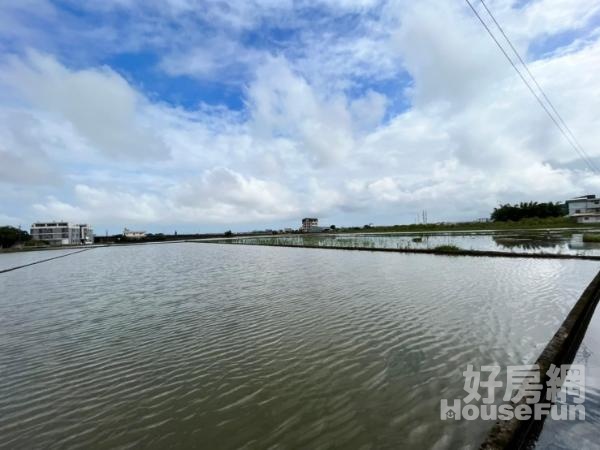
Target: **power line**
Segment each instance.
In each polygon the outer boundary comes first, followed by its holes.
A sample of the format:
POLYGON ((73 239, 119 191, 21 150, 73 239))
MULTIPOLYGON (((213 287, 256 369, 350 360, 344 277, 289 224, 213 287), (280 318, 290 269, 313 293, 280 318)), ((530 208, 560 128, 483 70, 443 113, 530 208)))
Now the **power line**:
MULTIPOLYGON (((545 100, 557 117, 564 128, 572 139, 574 143, 578 148, 588 159, 592 163, 591 159, 579 142, 560 114, 555 107, 552 101, 548 97, 534 76, 506 33, 486 4, 484 0, 479 0, 507 42, 518 59, 545 100)), ((596 165, 592 164, 596 172, 598 171, 596 165)))
POLYGON ((465 0, 468 5, 484 27, 490 36, 512 66, 528 89, 556 126, 567 141, 573 148, 576 152, 590 168, 594 173, 598 173, 598 171, 594 165, 582 149, 580 150, 575 144, 545 104, 526 79, 515 63, 493 33, 487 24, 480 15, 469 0, 465 0))

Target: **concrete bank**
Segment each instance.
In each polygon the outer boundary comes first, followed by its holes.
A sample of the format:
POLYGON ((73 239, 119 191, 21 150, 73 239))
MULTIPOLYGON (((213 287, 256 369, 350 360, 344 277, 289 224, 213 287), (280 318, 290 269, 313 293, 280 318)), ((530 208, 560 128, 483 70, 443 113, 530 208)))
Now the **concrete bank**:
POLYGON ((58 256, 37 261, 9 268, 5 269, 0 269, 0 274, 22 268, 60 258, 86 251, 98 248, 121 247, 147 245, 185 243, 191 241, 183 240, 173 240, 171 241, 140 242, 100 244, 88 245, 83 249, 79 246, 62 246, 41 248, 23 249, 9 251, 0 253, 12 254, 19 253, 27 253, 31 251, 50 251, 48 252, 59 250, 80 249, 80 250, 58 256))
POLYGON ((86 251, 92 250, 94 248, 86 248, 81 250, 72 252, 54 257, 36 261, 29 263, 5 269, 0 270, 0 274, 12 271, 30 266, 46 262, 57 259, 62 258, 86 251))
MULTIPOLYGON (((587 329, 596 307, 600 298, 600 271, 588 286, 572 309, 563 323, 535 362, 540 367, 540 374, 544 374, 542 381, 543 389, 539 400, 544 403, 546 396, 546 383, 548 379, 545 375, 551 364, 558 366, 572 363, 587 329)), ((531 448, 541 431, 545 420, 537 420, 520 421, 514 418, 509 421, 497 421, 482 444, 480 449, 518 449, 531 448)), ((515 406, 525 403, 525 399, 521 399, 515 406)))
POLYGON ((231 245, 241 245, 271 247, 304 248, 313 249, 336 250, 358 251, 379 252, 399 253, 428 254, 450 256, 496 257, 519 258, 554 259, 570 259, 600 261, 600 256, 582 255, 569 255, 563 254, 511 252, 468 250, 460 249, 456 251, 448 251, 432 249, 402 248, 372 248, 350 247, 322 246, 299 245, 287 244, 277 244, 271 245, 224 242, 224 239, 219 240, 190 240, 185 242, 194 243, 205 243, 231 245))

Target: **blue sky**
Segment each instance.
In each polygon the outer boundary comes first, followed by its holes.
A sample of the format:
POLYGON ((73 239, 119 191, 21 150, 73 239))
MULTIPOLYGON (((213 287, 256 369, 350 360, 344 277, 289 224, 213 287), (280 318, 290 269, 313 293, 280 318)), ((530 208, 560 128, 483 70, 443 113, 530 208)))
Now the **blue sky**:
MULTIPOLYGON (((412 223, 423 208, 428 210, 429 221, 467 220, 486 216, 497 203, 527 200, 558 200, 599 189, 600 177, 590 173, 533 100, 464 2, 385 0, 276 1, 112 0, 101 2, 26 0, 0 4, 0 222, 26 226, 36 220, 90 221, 98 230, 120 231, 123 227, 169 232, 217 231, 298 226, 301 216, 318 216, 327 224, 347 225, 412 223)), ((488 4, 527 60, 530 67, 588 153, 597 159, 594 143, 599 141, 597 94, 600 84, 592 75, 600 70, 600 6, 591 2, 489 0, 488 4)))

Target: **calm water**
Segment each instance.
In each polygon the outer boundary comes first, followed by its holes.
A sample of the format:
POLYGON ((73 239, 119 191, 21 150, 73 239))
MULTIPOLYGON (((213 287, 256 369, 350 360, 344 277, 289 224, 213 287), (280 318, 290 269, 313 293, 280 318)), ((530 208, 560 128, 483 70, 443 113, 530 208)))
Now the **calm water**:
POLYGON ((439 398, 462 398, 465 364, 519 364, 533 361, 600 266, 594 262, 433 256, 207 244, 175 244, 97 249, 0 275, 0 444, 7 448, 136 448, 197 447, 210 449, 273 448, 476 448, 491 424, 484 422, 440 422, 439 398))
POLYGON ((230 240, 223 242, 265 245, 305 245, 319 247, 351 247, 374 248, 399 248, 432 249, 441 245, 454 245, 462 249, 473 250, 498 251, 524 253, 553 253, 577 255, 600 255, 600 243, 583 242, 581 233, 566 233, 562 231, 553 231, 549 232, 508 232, 459 234, 455 233, 417 234, 377 234, 297 235, 253 237, 248 237, 230 240))

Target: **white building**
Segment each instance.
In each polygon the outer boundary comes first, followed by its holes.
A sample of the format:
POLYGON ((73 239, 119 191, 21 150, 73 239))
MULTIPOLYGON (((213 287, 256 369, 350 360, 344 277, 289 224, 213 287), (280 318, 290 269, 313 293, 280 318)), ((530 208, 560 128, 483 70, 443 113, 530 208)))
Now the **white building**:
POLYGON ((129 230, 128 228, 124 228, 123 235, 125 238, 132 239, 140 239, 145 238, 147 234, 146 233, 145 231, 137 231, 129 230))
POLYGON ((575 218, 580 223, 600 223, 600 200, 594 195, 586 195, 584 196, 578 197, 566 201, 569 216, 575 218))
POLYGON ((66 245, 93 244, 94 240, 93 230, 89 224, 74 224, 67 222, 38 222, 31 225, 31 235, 33 240, 38 240, 47 241, 52 245, 66 245))
POLYGON ((303 218, 302 220, 302 224, 301 231, 304 232, 310 232, 312 233, 321 232, 327 229, 319 226, 317 218, 303 218))
POLYGON ((310 232, 311 228, 318 227, 318 218, 303 218, 302 221, 302 225, 301 230, 304 232, 310 232))

